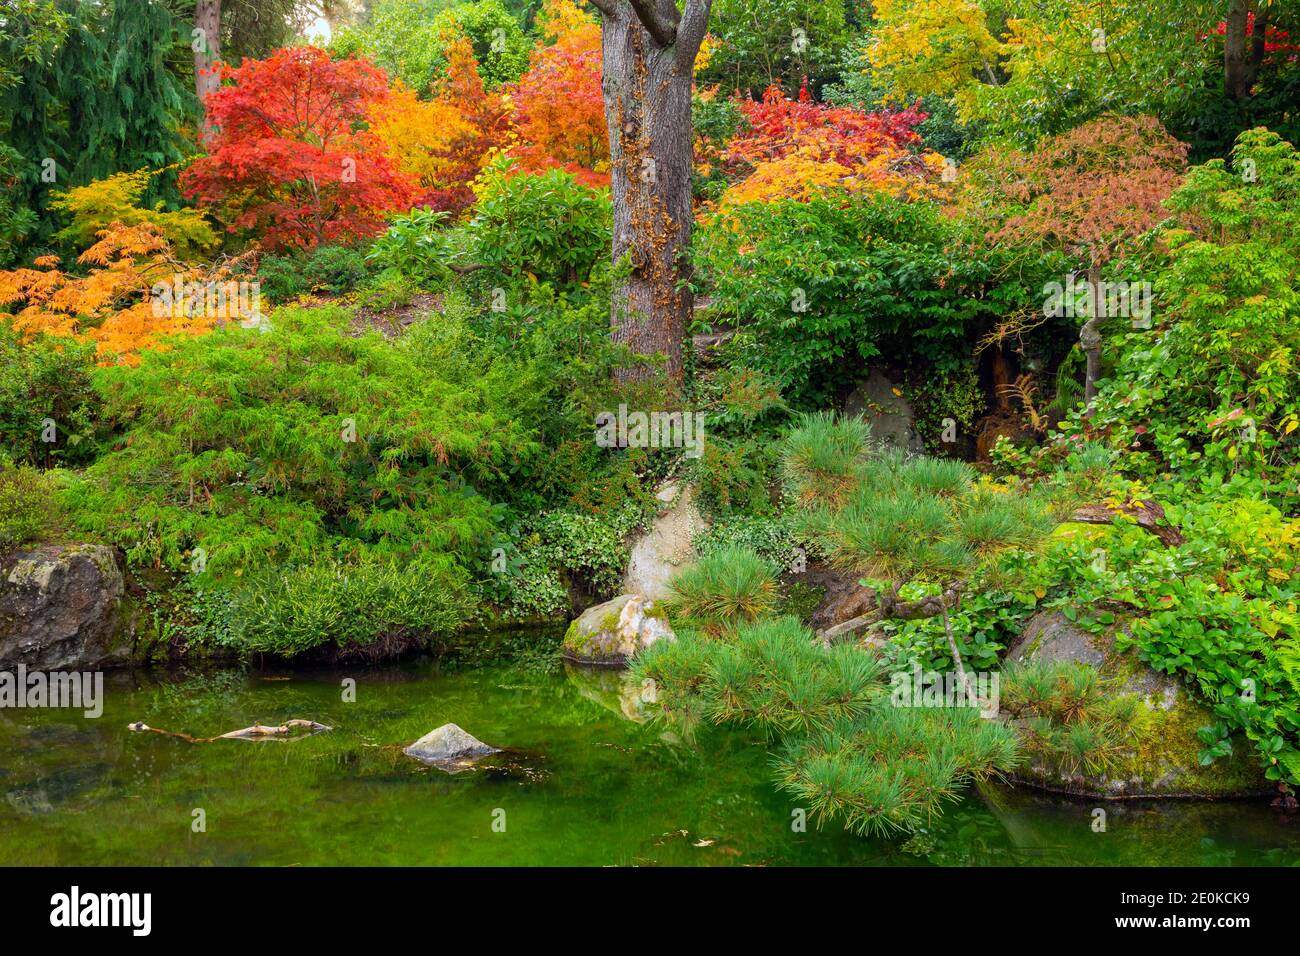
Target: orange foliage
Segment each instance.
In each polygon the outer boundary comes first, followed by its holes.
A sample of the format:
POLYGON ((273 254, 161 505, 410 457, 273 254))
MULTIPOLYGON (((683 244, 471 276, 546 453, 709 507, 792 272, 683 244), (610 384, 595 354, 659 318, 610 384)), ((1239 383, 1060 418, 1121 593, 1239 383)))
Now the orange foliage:
POLYGON ((568 0, 546 0, 542 18, 544 37, 551 42, 538 46, 533 52, 528 71, 511 90, 517 143, 511 151, 521 172, 538 172, 551 168, 563 168, 588 185, 609 184, 609 147, 601 84, 601 36, 599 24, 568 0))
POLYGON ((462 35, 446 40, 447 72, 436 82, 431 100, 424 101, 398 80, 387 98, 371 107, 372 130, 385 142, 388 154, 400 170, 416 178, 425 192, 414 204, 459 212, 475 199, 470 185, 492 154, 504 144, 508 108, 502 96, 485 90, 471 41, 462 35))
POLYGON ((796 101, 789 98, 775 85, 768 89, 760 102, 742 98, 739 105, 750 127, 730 141, 722 160, 737 173, 737 181, 721 196, 720 207, 785 198, 804 200, 824 188, 837 187, 852 191, 880 189, 910 200, 937 195, 944 162, 937 154, 920 152, 920 138, 913 128, 926 117, 915 110, 870 113, 813 102, 805 82, 796 101))
POLYGON ((0 308, 21 306, 9 319, 15 329, 29 339, 39 334, 76 337, 96 342, 101 364, 138 364, 138 350, 158 346, 162 337, 181 334, 198 334, 212 328, 220 319, 210 311, 160 307, 151 297, 151 290, 160 283, 170 288, 177 283, 210 283, 225 278, 225 273, 206 275, 174 258, 169 244, 157 226, 146 223, 128 226, 117 223, 99 232, 99 240, 78 257, 78 263, 93 267, 84 278, 61 271, 58 256, 43 256, 34 261, 35 268, 0 272, 0 308))

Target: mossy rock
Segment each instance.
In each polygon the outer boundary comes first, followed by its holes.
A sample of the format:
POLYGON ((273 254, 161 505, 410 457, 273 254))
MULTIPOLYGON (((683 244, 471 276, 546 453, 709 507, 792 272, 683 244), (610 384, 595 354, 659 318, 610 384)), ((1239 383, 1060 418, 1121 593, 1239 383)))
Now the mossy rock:
POLYGON ((659 639, 676 639, 662 610, 638 594, 625 594, 588 609, 570 624, 562 643, 562 656, 577 662, 604 666, 623 667, 640 650, 659 639))
POLYGON ((1138 697, 1127 750, 1104 772, 1095 774, 1069 773, 1040 760, 1018 768, 1016 780, 1054 791, 1112 799, 1146 797, 1235 797, 1270 793, 1271 789, 1243 741, 1230 756, 1203 767, 1198 759, 1203 746, 1196 731, 1215 722, 1210 709, 1194 699, 1178 678, 1152 670, 1131 651, 1119 652, 1114 637, 1118 624, 1097 635, 1083 630, 1058 612, 1040 612, 1030 620, 1021 635, 1007 650, 1006 662, 1070 662, 1097 669, 1103 676, 1117 681, 1118 691, 1138 697))
POLYGON ((48 544, 0 555, 0 666, 22 663, 30 668, 57 670, 116 666, 134 662, 135 648, 123 638, 121 626, 125 580, 112 548, 97 544, 48 544))

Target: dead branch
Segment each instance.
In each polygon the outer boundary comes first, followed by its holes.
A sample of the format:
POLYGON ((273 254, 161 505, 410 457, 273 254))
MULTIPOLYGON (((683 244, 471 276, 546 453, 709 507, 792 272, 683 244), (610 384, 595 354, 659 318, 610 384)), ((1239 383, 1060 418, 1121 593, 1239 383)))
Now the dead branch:
POLYGON ((1142 500, 1137 502, 1124 505, 1118 508, 1105 504, 1086 505, 1075 511, 1070 520, 1075 522, 1105 525, 1113 524, 1116 516, 1122 514, 1131 518, 1141 527, 1155 535, 1164 544, 1169 547, 1175 547, 1185 543, 1185 538, 1179 529, 1166 523, 1166 516, 1162 507, 1154 501, 1142 500))
POLYGON ((193 743, 211 742, 224 739, 265 740, 292 740, 303 739, 321 732, 332 731, 332 727, 315 721, 294 718, 278 726, 254 725, 213 737, 197 738, 187 734, 151 727, 141 721, 135 722, 128 725, 129 730, 136 732, 152 732, 184 740, 193 743), (291 737, 294 728, 308 728, 309 733, 291 737))

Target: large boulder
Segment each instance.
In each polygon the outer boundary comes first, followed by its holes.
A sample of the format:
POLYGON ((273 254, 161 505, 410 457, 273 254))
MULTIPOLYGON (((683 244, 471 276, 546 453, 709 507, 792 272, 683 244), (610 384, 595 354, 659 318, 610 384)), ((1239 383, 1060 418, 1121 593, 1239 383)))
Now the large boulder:
POLYGON ((126 584, 112 548, 100 545, 76 544, 47 546, 12 552, 0 559, 0 665, 25 664, 28 668, 46 670, 71 670, 126 664, 131 660, 131 641, 119 639, 120 611, 126 584))
POLYGON ((641 594, 651 601, 661 600, 668 596, 668 582, 681 566, 695 560, 696 554, 692 542, 693 536, 707 525, 697 506, 693 486, 669 481, 658 491, 657 497, 664 508, 652 523, 649 530, 632 544, 628 567, 624 577, 623 591, 627 594, 641 594))
POLYGON ((662 611, 641 594, 619 596, 610 601, 589 608, 570 625, 564 637, 562 651, 565 658, 582 663, 610 666, 623 666, 641 650, 662 639, 675 640, 675 635, 662 611))
POLYGON ((870 425, 872 438, 884 444, 894 446, 911 453, 924 453, 925 446, 915 426, 915 416, 910 404, 899 389, 878 369, 873 369, 865 380, 859 383, 845 400, 844 415, 860 417, 870 425))
POLYGON ((1107 771, 1097 774, 1069 773, 1039 760, 1020 767, 1015 776, 1019 781, 1061 792, 1108 798, 1167 796, 1221 797, 1263 794, 1271 789, 1245 746, 1235 748, 1233 756, 1202 767, 1198 758, 1203 745, 1197 735, 1198 729, 1216 722, 1209 708, 1192 699, 1180 680, 1149 668, 1132 651, 1120 652, 1114 643, 1115 628, 1099 635, 1080 629, 1059 612, 1049 611, 1037 613, 1006 652, 1006 662, 1072 662, 1091 668, 1118 682, 1117 692, 1136 695, 1139 700, 1130 736, 1131 746, 1107 771))
POLYGON ((479 740, 452 722, 438 727, 404 749, 404 753, 416 759, 452 773, 469 768, 479 759, 501 751, 479 740))

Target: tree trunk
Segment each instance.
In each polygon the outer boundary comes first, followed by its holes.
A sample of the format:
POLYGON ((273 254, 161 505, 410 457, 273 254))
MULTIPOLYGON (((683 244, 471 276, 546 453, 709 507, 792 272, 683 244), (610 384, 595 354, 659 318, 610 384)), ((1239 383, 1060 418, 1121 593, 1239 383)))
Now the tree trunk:
MULTIPOLYGON (((691 93, 694 60, 703 32, 703 20, 707 19, 708 3, 691 3, 679 19, 671 0, 638 0, 635 10, 629 0, 602 0, 603 92, 610 144, 614 230, 612 252, 616 275, 611 304, 611 339, 641 356, 662 356, 662 370, 671 381, 680 381, 683 367, 682 344, 692 307, 687 256, 692 226, 691 179, 692 166, 691 93)), ((618 370, 615 379, 625 382, 647 381, 656 374, 656 364, 646 361, 618 370)))
POLYGON ((1081 328, 1079 333, 1080 345, 1086 357, 1085 398, 1085 406, 1090 409, 1097 393, 1096 383, 1101 374, 1101 339, 1100 326, 1104 313, 1100 269, 1098 262, 1094 259, 1090 265, 1088 272, 1088 277, 1090 304, 1090 317, 1081 328))
POLYGON ((210 69, 220 56, 221 0, 196 0, 194 23, 195 31, 202 31, 192 36, 195 70, 195 88, 199 103, 202 126, 202 137, 205 144, 210 140, 215 128, 207 121, 205 105, 206 97, 220 86, 220 77, 210 69))
POLYGON ((1237 101, 1245 99, 1249 94, 1247 44, 1246 33, 1250 0, 1230 0, 1225 22, 1226 27, 1225 34, 1224 60, 1225 92, 1228 98, 1237 101))
POLYGON ((1259 72, 1266 54, 1266 36, 1269 24, 1269 11, 1260 10, 1255 17, 1246 69, 1245 81, 1246 95, 1249 95, 1258 77, 1259 72))

